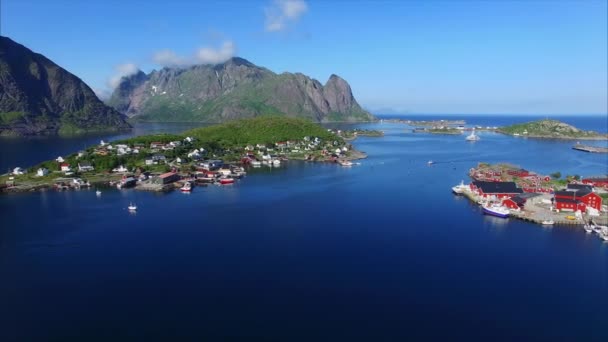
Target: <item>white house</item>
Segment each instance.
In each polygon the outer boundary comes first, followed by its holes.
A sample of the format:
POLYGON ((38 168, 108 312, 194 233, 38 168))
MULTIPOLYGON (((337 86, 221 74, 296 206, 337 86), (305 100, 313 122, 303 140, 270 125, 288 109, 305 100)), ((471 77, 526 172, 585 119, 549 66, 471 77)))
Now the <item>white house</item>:
POLYGON ((82 172, 93 171, 94 169, 90 162, 83 161, 83 162, 78 163, 78 168, 80 172, 82 172))
POLYGON ((14 175, 23 175, 25 173, 23 169, 19 167, 18 167, 14 168, 14 169, 12 173, 14 175))
POLYGON ((111 171, 116 172, 128 172, 128 169, 122 165, 121 165, 117 168, 115 168, 111 171))
POLYGON ((39 168, 37 171, 37 176, 41 177, 45 176, 49 174, 49 170, 45 168, 39 168))
POLYGON ((193 138, 188 136, 189 137, 187 137, 183 140, 188 143, 192 143, 194 140, 193 138))
POLYGON ((145 161, 145 165, 152 165, 154 164, 154 160, 151 158, 146 158, 145 161))
POLYGON ((63 163, 64 161, 64 160, 60 155, 57 159, 56 157, 56 161, 59 163, 63 163))
POLYGON ((60 163, 60 170, 63 172, 67 172, 71 171, 70 165, 66 163, 62 163, 61 165, 60 163))
POLYGON ((340 154, 341 153, 341 149, 339 148, 338 147, 335 151, 336 154, 340 154))
POLYGON ((182 159, 179 157, 177 157, 175 161, 176 163, 181 164, 182 163, 182 159))

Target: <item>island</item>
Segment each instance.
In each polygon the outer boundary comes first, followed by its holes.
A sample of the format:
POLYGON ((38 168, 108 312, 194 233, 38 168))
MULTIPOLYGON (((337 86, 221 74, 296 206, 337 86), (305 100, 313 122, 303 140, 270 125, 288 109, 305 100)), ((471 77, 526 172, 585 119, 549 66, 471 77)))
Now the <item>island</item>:
POLYGON ((546 119, 524 123, 516 124, 499 128, 497 132, 513 136, 520 136, 536 138, 560 139, 581 140, 604 140, 608 139, 608 135, 599 133, 594 131, 587 131, 581 130, 571 125, 555 120, 546 119))
POLYGON ((362 134, 378 134, 373 131, 355 130, 344 131, 328 129, 304 119, 275 116, 262 116, 256 118, 236 120, 228 123, 193 129, 179 134, 159 134, 139 136, 109 143, 101 141, 99 145, 90 147, 67 156, 45 161, 26 169, 16 168, 9 174, 0 176, 1 192, 20 192, 51 188, 64 189, 78 188, 101 184, 111 184, 120 187, 136 186, 141 189, 159 191, 173 188, 176 181, 186 179, 195 183, 231 183, 245 174, 245 167, 279 166, 289 159, 338 163, 344 166, 351 166, 353 160, 367 157, 364 153, 356 150, 346 141, 362 134))
POLYGON ((509 163, 492 164, 486 163, 480 163, 469 170, 469 177, 473 180, 468 184, 462 183, 453 187, 451 191, 458 195, 462 195, 481 206, 484 213, 490 215, 505 218, 511 217, 548 226, 556 224, 578 226, 582 226, 590 232, 595 230, 603 239, 608 240, 608 228, 604 231, 602 227, 608 225, 608 208, 605 204, 608 200, 608 177, 582 177, 578 175, 567 175, 563 177, 559 171, 546 175, 540 174, 509 163))

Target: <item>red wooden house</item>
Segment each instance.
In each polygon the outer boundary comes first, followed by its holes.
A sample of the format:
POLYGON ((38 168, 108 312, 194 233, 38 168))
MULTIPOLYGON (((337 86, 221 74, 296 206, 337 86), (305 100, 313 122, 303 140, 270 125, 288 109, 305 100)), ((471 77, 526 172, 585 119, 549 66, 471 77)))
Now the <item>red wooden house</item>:
POLYGON ((608 188, 608 177, 604 178, 588 178, 582 179, 582 183, 584 184, 588 184, 594 186, 608 188))
POLYGON ((602 199, 599 195, 587 189, 569 189, 571 190, 557 191, 554 193, 556 209, 565 210, 578 210, 585 211, 587 206, 599 210, 601 209, 602 199))

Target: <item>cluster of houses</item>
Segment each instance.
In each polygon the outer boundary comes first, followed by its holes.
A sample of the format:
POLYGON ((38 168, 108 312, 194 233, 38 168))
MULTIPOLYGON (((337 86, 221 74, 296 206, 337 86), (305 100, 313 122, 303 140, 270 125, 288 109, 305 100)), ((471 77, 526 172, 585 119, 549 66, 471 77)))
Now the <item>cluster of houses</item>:
MULTIPOLYGON (((602 210, 602 198, 595 192, 592 186, 584 184, 578 184, 570 183, 564 190, 554 191, 551 200, 552 206, 559 211, 574 212, 579 211, 594 216, 599 215, 602 210)), ((527 200, 540 195, 540 193, 532 192, 526 192, 513 181, 484 181, 474 180, 469 186, 472 193, 483 199, 497 201, 507 208, 517 210, 523 208, 527 200)))

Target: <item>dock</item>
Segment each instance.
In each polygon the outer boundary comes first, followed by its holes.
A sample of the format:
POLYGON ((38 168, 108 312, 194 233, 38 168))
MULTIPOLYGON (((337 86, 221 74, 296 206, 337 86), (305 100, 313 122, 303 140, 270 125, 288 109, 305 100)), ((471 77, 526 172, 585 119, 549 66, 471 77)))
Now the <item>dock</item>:
POLYGON ((596 153, 608 153, 608 148, 600 147, 596 146, 592 146, 580 144, 577 144, 572 147, 572 149, 581 151, 585 152, 596 153))

